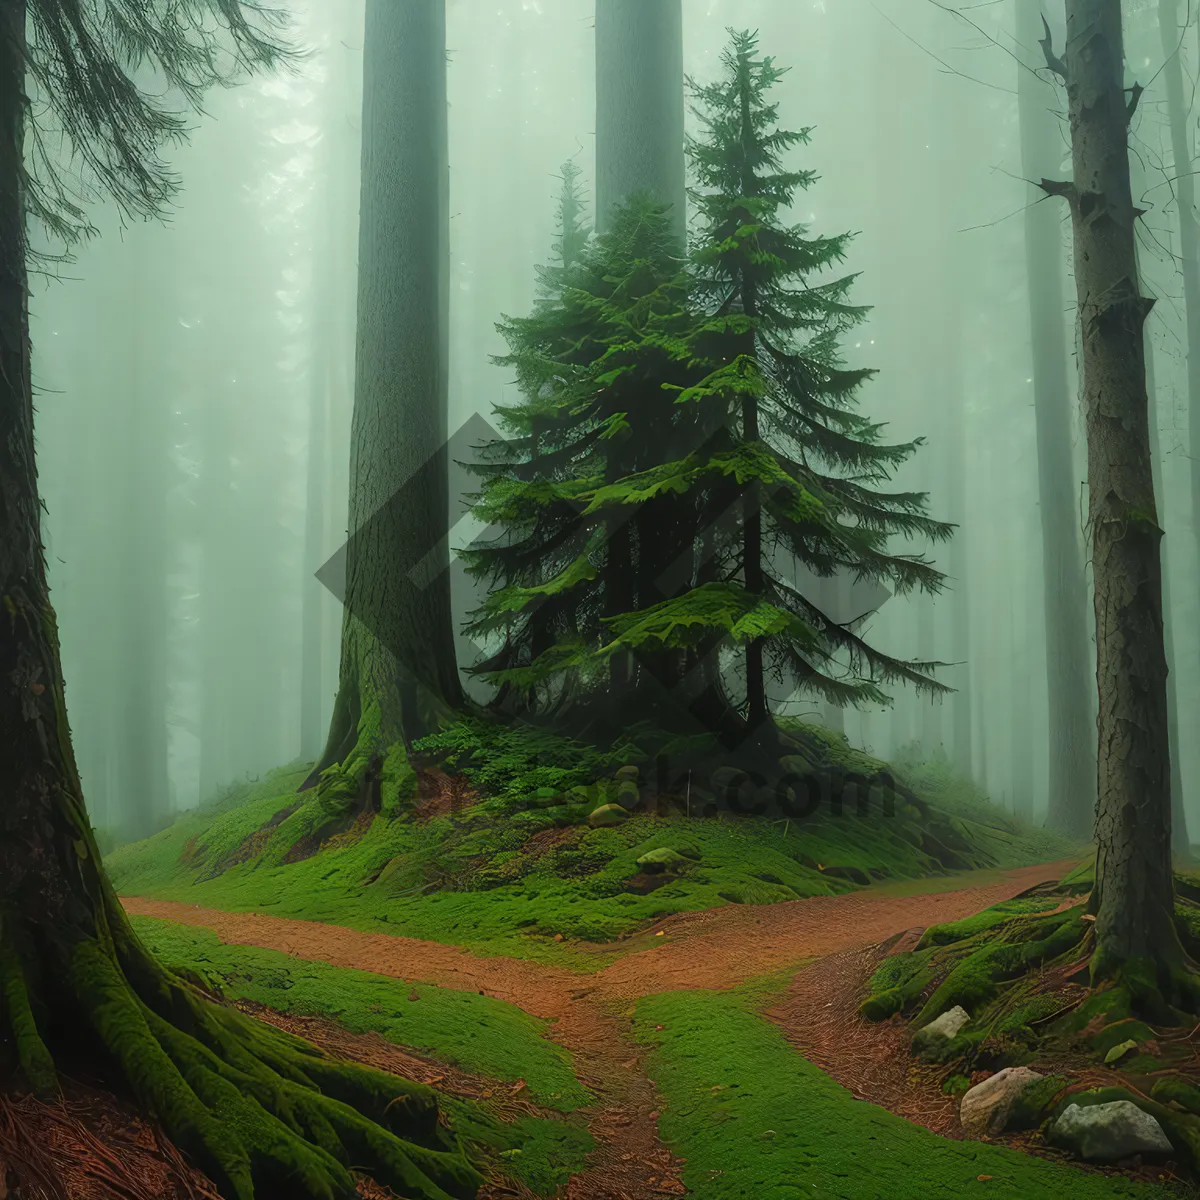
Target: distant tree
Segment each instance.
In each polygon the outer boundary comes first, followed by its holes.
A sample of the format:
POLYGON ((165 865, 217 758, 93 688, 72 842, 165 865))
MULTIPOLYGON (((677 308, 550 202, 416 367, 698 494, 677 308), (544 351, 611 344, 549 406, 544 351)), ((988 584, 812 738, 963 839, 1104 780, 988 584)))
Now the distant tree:
POLYGON ((672 226, 681 245, 686 227, 684 136, 684 95, 681 0, 596 0, 596 225, 601 232, 610 226, 615 205, 645 193, 670 206, 672 226))
POLYGON ((753 729, 767 721, 766 666, 837 704, 886 701, 879 682, 908 682, 934 694, 947 690, 932 678, 933 662, 906 663, 876 651, 772 569, 774 548, 782 546, 820 577, 840 572, 884 582, 895 591, 939 591, 944 577, 920 556, 891 554, 887 544, 893 536, 947 540, 952 528, 928 517, 924 493, 887 493, 877 489, 920 443, 885 444, 879 427, 856 410, 856 394, 874 372, 844 366, 838 343, 868 310, 847 302, 853 275, 819 283, 812 279, 843 259, 850 236, 809 237, 805 228, 782 225, 778 213, 815 180, 814 172, 785 170, 784 152, 808 141, 810 130, 782 131, 767 92, 783 73, 770 58, 758 58, 756 36, 742 32, 723 55, 724 78, 692 89, 704 134, 688 144, 697 185, 692 195, 702 223, 693 254, 706 321, 690 340, 690 354, 710 372, 694 394, 720 397, 735 435, 740 511, 735 583, 719 585, 761 615, 762 633, 745 639, 746 722, 753 729), (838 679, 829 670, 835 652, 847 658, 852 675, 838 679))
POLYGON ((163 968, 138 941, 104 872, 84 805, 67 720, 55 617, 47 591, 35 459, 28 314, 27 217, 42 218, 58 233, 77 237, 87 222, 83 199, 44 151, 65 139, 96 183, 134 213, 155 214, 172 195, 174 180, 158 154, 164 142, 183 135, 185 106, 194 106, 206 86, 227 82, 229 67, 270 66, 285 56, 278 13, 236 0, 194 3, 195 20, 151 20, 143 0, 9 0, 0 7, 0 496, 0 781, 5 799, 0 837, 0 1070, 17 1069, 37 1092, 52 1096, 58 1089, 58 1070, 86 1045, 90 1063, 102 1061, 231 1200, 277 1195, 346 1200, 359 1194, 350 1163, 412 1197, 475 1196, 480 1179, 458 1154, 444 1151, 432 1092, 330 1060, 305 1043, 209 1001, 196 986, 163 968), (141 90, 135 78, 148 67, 177 94, 141 90), (354 1110, 352 1103, 422 1144, 410 1144, 354 1110), (40 173, 27 176, 23 159, 29 134, 40 173))
MULTIPOLYGON (((1087 591, 1079 537, 1078 495, 1072 454, 1071 413, 1074 400, 1068 385, 1068 351, 1064 318, 1063 271, 1059 215, 1050 204, 1035 197, 1025 209, 1025 245, 1041 523, 1049 722, 1049 823, 1067 834, 1085 838, 1091 830, 1095 808, 1095 782, 1091 764, 1093 742, 1086 618, 1087 591)), ((1019 65, 1017 77, 1022 165, 1024 177, 1035 182, 1046 176, 1056 177, 1065 152, 1054 111, 1052 90, 1026 65, 1019 65)), ((1017 0, 1017 38, 1022 45, 1034 45, 1041 32, 1041 0, 1017 0)))
MULTIPOLYGON (((1200 535, 1200 226, 1197 215, 1191 123, 1191 105, 1185 99, 1183 72, 1184 38, 1195 16, 1189 12, 1187 25, 1180 27, 1178 0, 1158 0, 1157 19, 1167 97, 1167 112, 1172 154, 1171 172, 1179 230, 1179 268, 1182 275, 1186 340, 1187 399, 1191 497, 1194 530, 1200 535)), ((1188 854, 1190 846, 1183 796, 1177 695, 1179 675, 1174 649, 1173 625, 1168 602, 1170 572, 1167 547, 1164 543, 1162 560, 1166 649, 1169 669, 1168 698, 1172 762, 1172 841, 1176 853, 1188 854)), ((1160 468, 1156 390, 1150 386, 1150 432, 1155 467, 1160 468)), ((1161 486, 1155 489, 1161 505, 1166 505, 1161 486)), ((1148 357, 1148 380, 1152 380, 1151 361, 1148 357)))
POLYGON ((366 11, 363 101, 363 166, 360 231, 355 399, 351 434, 350 531, 346 562, 345 606, 339 686, 326 746, 311 778, 332 795, 356 794, 371 762, 381 760, 390 744, 432 732, 441 716, 462 703, 453 632, 448 568, 449 494, 447 444, 449 211, 444 0, 416 0, 399 6, 390 0, 369 0, 366 11))
POLYGON ((1128 126, 1142 89, 1125 89, 1122 17, 1120 0, 1066 0, 1066 56, 1056 57, 1048 28, 1042 43, 1047 68, 1065 82, 1071 132, 1073 181, 1041 180, 1045 191, 1068 199, 1075 236, 1075 272, 1081 334, 1083 398, 1087 422, 1089 511, 1099 685, 1097 851, 1096 878, 1090 901, 1097 931, 1090 972, 1093 982, 1116 980, 1128 987, 1138 1007, 1163 1020, 1171 1003, 1195 1010, 1200 991, 1185 970, 1185 957, 1174 919, 1167 686, 1162 607, 1161 538, 1153 486, 1143 325, 1153 303, 1140 292, 1128 147, 1128 126))

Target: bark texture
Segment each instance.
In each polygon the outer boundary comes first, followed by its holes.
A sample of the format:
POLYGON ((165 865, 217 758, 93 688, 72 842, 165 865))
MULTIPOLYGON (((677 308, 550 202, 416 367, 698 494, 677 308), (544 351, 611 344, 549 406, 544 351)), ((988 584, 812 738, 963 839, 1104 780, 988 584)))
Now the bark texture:
POLYGON ((357 347, 354 410, 351 433, 349 524, 344 598, 346 607, 338 697, 326 747, 317 771, 345 762, 357 743, 409 741, 435 728, 440 713, 462 703, 452 626, 448 544, 450 521, 447 448, 448 306, 448 191, 445 12, 444 0, 368 0, 365 21, 357 347))
POLYGON ((597 0, 595 9, 596 53, 596 220, 598 232, 607 230, 614 206, 643 191, 671 206, 672 223, 682 243, 686 229, 682 23, 682 0, 597 0))
MULTIPOLYGON (((1024 213, 1042 549, 1049 723, 1049 823, 1066 833, 1085 840, 1092 831, 1096 799, 1088 660, 1087 591, 1079 529, 1079 492, 1072 454, 1071 415, 1073 400, 1069 387, 1060 223, 1061 210, 1032 187, 1029 205, 1024 213)), ((1023 175, 1029 180, 1058 179, 1065 150, 1053 109, 1057 102, 1051 90, 1028 69, 1018 67, 1018 93, 1023 175)), ((1039 0, 1017 0, 1017 37, 1021 45, 1033 45, 1042 34, 1039 0)))
POLYGON ((1128 147, 1129 121, 1140 90, 1124 90, 1120 0, 1067 0, 1065 54, 1056 58, 1048 35, 1043 43, 1047 64, 1065 80, 1071 131, 1073 183, 1043 182, 1046 189, 1068 197, 1073 223, 1088 450, 1089 505, 1097 637, 1098 751, 1097 869, 1091 903, 1096 916, 1096 950, 1092 962, 1092 979, 1135 978, 1165 989, 1183 966, 1183 954, 1174 923, 1167 703, 1160 558, 1162 532, 1156 513, 1148 423, 1144 323, 1152 304, 1139 290, 1128 147))

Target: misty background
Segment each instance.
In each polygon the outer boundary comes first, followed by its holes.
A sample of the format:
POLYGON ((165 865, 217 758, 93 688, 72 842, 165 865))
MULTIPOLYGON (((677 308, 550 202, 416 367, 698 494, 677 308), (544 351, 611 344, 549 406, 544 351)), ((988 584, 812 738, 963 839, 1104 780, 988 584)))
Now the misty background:
MULTIPOLYGON (((292 0, 299 37, 313 52, 297 72, 212 94, 189 142, 172 156, 185 184, 169 223, 123 226, 114 210, 95 214, 101 236, 33 278, 32 313, 40 459, 51 583, 60 624, 69 713, 90 811, 97 828, 145 833, 229 783, 321 750, 336 689, 340 607, 313 576, 344 542, 353 371, 363 0, 292 0)), ((821 175, 790 216, 825 234, 857 230, 846 267, 861 274, 852 294, 874 311, 844 348, 851 364, 879 368, 860 404, 896 440, 927 439, 896 482, 931 491, 931 514, 962 526, 952 546, 931 554, 952 579, 943 596, 889 599, 870 620, 871 639, 886 653, 952 663, 939 676, 959 691, 940 703, 897 690, 893 709, 835 713, 800 695, 790 712, 843 727, 850 740, 885 758, 917 742, 925 754, 941 750, 1007 806, 1039 818, 1048 808, 1049 713, 1042 538, 1032 364, 1031 299, 1059 314, 1070 403, 1076 550, 1085 563, 1083 438, 1075 382, 1074 296, 1066 203, 1049 198, 1037 206, 1059 232, 1060 294, 1031 272, 1018 90, 1032 87, 1053 168, 1070 159, 1056 92, 1032 72, 1042 52, 1018 21, 1024 0, 965 5, 960 14, 925 0, 684 0, 685 72, 703 82, 715 76, 728 25, 760 30, 762 51, 791 69, 775 91, 784 128, 814 127, 796 159, 821 175)), ((507 372, 488 359, 505 348, 493 324, 532 306, 536 265, 550 256, 560 164, 572 157, 593 177, 594 65, 593 0, 448 0, 451 208, 451 428, 515 395, 507 372)), ((1130 145, 1144 219, 1140 246, 1147 293, 1160 299, 1151 317, 1160 458, 1183 790, 1193 831, 1199 821, 1200 744, 1191 735, 1200 698, 1200 600, 1179 224, 1160 9, 1174 14, 1189 144, 1198 56, 1194 13, 1159 2, 1126 4, 1128 68, 1145 87, 1130 145)), ((1046 11, 1057 30, 1062 5, 1046 11)))

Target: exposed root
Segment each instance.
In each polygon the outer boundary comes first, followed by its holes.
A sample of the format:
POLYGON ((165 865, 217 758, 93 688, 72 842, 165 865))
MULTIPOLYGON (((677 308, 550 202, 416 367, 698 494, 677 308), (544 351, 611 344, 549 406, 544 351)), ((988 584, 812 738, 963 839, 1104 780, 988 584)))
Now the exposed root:
POLYGON ((330 1059, 300 1039, 258 1023, 231 1008, 214 1004, 195 988, 163 970, 146 953, 121 917, 114 919, 114 938, 84 938, 66 950, 62 995, 38 995, 20 956, 9 946, 3 957, 5 1012, 0 1034, 10 1034, 23 1075, 44 1093, 56 1091, 56 1073, 41 1030, 85 1023, 120 1078, 128 1083, 142 1109, 160 1121, 171 1140, 192 1157, 228 1200, 283 1196, 300 1200, 352 1200, 359 1195, 351 1164, 411 1200, 472 1200, 483 1180, 439 1121, 436 1094, 426 1087, 330 1059))

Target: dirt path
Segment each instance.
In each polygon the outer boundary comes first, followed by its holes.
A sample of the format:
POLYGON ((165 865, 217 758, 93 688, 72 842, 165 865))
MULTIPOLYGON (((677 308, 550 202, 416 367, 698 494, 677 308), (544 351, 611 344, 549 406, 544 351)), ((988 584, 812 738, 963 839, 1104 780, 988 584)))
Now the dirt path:
MULTIPOLYGON (((597 1093, 597 1102, 584 1113, 598 1146, 587 1169, 570 1183, 566 1200, 626 1200, 685 1194, 677 1162, 657 1137, 658 1096, 642 1065, 647 1050, 631 1040, 630 1000, 668 990, 729 988, 748 979, 809 960, 878 944, 897 932, 959 919, 1063 875, 1076 864, 1070 861, 1000 872, 983 872, 962 876, 965 887, 907 896, 882 888, 763 906, 735 906, 671 916, 635 940, 632 952, 591 975, 507 957, 480 957, 465 949, 409 938, 254 913, 229 913, 176 902, 123 897, 127 912, 210 929, 227 943, 258 946, 333 965, 483 994, 512 1003, 532 1015, 552 1021, 550 1036, 572 1053, 578 1078, 597 1093)), ((628 943, 604 950, 630 949, 628 943)))

